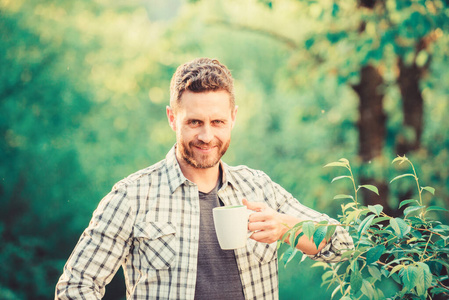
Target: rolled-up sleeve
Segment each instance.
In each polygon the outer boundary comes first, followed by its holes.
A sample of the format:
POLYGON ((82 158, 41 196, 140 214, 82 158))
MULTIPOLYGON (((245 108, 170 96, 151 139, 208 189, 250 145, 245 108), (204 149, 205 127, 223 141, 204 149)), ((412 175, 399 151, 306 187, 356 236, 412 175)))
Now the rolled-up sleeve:
POLYGON ((89 225, 84 231, 66 264, 63 273, 56 286, 55 299, 101 299, 104 295, 105 291, 105 287, 112 279, 129 251, 133 225, 131 207, 127 200, 126 186, 122 184, 113 189, 100 203, 94 213, 89 225))
POLYGON ((330 224, 334 224, 337 225, 335 232, 322 250, 318 253, 314 255, 308 255, 311 259, 331 263, 340 261, 342 254, 346 251, 354 248, 353 240, 349 234, 338 221, 335 220, 324 214, 310 208, 302 204, 283 188, 270 180, 271 182, 269 185, 273 191, 273 199, 277 202, 271 204, 273 208, 276 207, 278 212, 297 217, 302 220, 309 220, 317 222, 326 221, 330 224))
MULTIPOLYGON (((341 256, 345 251, 350 250, 354 248, 353 240, 347 231, 341 226, 337 226, 335 232, 332 236, 330 240, 320 252, 315 255, 308 255, 311 259, 324 262, 331 263, 337 262, 341 261, 341 256)), ((332 219, 331 218, 329 224, 340 224, 332 219)))

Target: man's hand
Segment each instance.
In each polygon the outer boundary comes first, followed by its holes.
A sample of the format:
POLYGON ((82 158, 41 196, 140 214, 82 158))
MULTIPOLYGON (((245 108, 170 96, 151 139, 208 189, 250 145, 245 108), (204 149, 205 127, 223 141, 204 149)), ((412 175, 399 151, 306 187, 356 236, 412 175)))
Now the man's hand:
POLYGON ((248 209, 256 211, 249 216, 249 220, 248 229, 254 233, 249 237, 259 242, 266 243, 272 243, 278 241, 288 229, 283 220, 282 215, 271 208, 267 204, 260 202, 250 202, 243 198, 243 205, 247 206, 248 209))
MULTIPOLYGON (((256 211, 249 216, 248 229, 254 233, 249 237, 258 242, 267 243, 272 243, 280 240, 290 227, 291 228, 302 220, 295 218, 295 217, 280 213, 277 212, 271 208, 265 203, 259 202, 250 202, 243 198, 242 202, 248 209, 256 211)), ((309 239, 304 235, 299 238, 296 248, 300 250, 304 253, 314 255, 323 249, 327 242, 325 239, 320 244, 318 249, 312 239, 309 239)), ((287 239, 283 242, 289 242, 287 239)), ((299 234, 300 230, 296 233, 299 234)))

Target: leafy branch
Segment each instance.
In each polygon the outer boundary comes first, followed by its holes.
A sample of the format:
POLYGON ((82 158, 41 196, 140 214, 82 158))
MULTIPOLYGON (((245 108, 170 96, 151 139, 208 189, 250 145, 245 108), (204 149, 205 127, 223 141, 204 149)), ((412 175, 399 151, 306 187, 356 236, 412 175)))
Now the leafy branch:
MULTIPOLYGON (((322 222, 303 221, 290 228, 284 237, 289 239, 290 248, 280 256, 286 265, 299 251, 292 250, 297 244, 300 236, 305 235, 318 246, 323 239, 331 239, 337 226, 344 226, 354 241, 354 249, 347 249, 341 253, 342 261, 329 264, 321 262, 314 263, 314 267, 322 267, 324 271, 322 285, 333 287, 332 298, 340 294, 340 299, 400 299, 407 298, 425 299, 440 294, 449 296, 449 287, 447 286, 449 266, 449 226, 427 216, 428 211, 448 211, 444 208, 436 206, 426 206, 421 193, 425 191, 435 195, 435 188, 427 186, 421 186, 413 163, 405 156, 399 156, 391 162, 410 165, 411 172, 399 175, 393 178, 390 183, 410 176, 416 181, 418 198, 400 201, 399 208, 405 207, 404 218, 387 216, 383 211, 383 206, 379 204, 364 206, 359 203, 358 193, 363 187, 379 195, 378 189, 371 185, 357 185, 349 161, 343 158, 338 161, 327 164, 325 167, 337 167, 346 169, 348 173, 333 178, 332 182, 343 179, 350 179, 354 194, 340 194, 335 196, 333 200, 349 200, 341 205, 340 224, 329 224, 322 222), (386 296, 380 284, 386 281, 393 281, 401 288, 386 296)), ((301 261, 305 259, 305 254, 301 261)))

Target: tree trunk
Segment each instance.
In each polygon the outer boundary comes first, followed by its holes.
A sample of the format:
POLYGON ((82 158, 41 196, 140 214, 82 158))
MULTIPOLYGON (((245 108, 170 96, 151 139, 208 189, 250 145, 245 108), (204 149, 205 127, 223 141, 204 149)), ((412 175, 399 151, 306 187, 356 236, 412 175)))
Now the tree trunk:
MULTIPOLYGON (((359 154, 365 167, 374 160, 381 158, 386 134, 386 116, 383 109, 383 101, 384 95, 381 89, 383 82, 382 76, 376 68, 370 65, 362 67, 360 74, 360 83, 352 87, 359 96, 359 119, 358 123, 359 135, 359 154)), ((388 186, 384 180, 369 177, 361 174, 360 180, 362 184, 368 184, 375 185, 379 190, 379 196, 370 191, 363 189, 361 190, 364 201, 366 205, 380 204, 384 207, 384 211, 388 214, 393 213, 388 205, 388 195, 389 193, 388 186)))
POLYGON ((384 143, 386 129, 385 126, 386 117, 383 110, 383 94, 380 90, 383 80, 377 69, 369 65, 361 69, 360 81, 358 85, 352 86, 358 95, 360 100, 359 111, 360 116, 358 124, 359 130, 359 153, 364 163, 367 162, 377 157, 381 156, 384 143))
POLYGON ((398 155, 404 155, 411 151, 417 150, 420 146, 421 142, 421 137, 423 129, 423 101, 422 94, 419 87, 419 83, 422 77, 424 71, 424 67, 418 67, 415 62, 411 65, 407 66, 402 59, 399 59, 398 64, 400 72, 398 79, 398 83, 402 98, 403 116, 403 125, 405 130, 409 130, 410 134, 402 134, 397 137, 396 151, 398 155))

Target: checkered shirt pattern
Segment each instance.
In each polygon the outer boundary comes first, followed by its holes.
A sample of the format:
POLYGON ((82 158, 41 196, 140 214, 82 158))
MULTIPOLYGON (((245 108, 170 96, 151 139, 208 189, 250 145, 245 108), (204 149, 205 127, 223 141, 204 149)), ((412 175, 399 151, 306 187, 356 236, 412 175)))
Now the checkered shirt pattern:
MULTIPOLYGON (((196 276, 200 217, 198 187, 183 176, 175 155, 175 146, 167 155, 165 160, 131 175, 116 184, 108 195, 102 199, 89 224, 83 233, 65 266, 64 271, 56 286, 55 299, 99 299, 103 297, 106 285, 110 282, 121 265, 124 269, 127 299, 194 299, 196 276)), ((245 166, 231 167, 221 162, 224 173, 222 186, 217 194, 224 205, 240 205, 243 198, 253 201, 265 201, 272 209, 306 220, 338 222, 301 204, 291 195, 262 172, 250 169, 245 166)), ((260 243, 248 238, 246 247, 234 250, 246 299, 278 299, 278 273, 276 243, 270 244, 260 243)), ((328 262, 338 261, 341 255, 341 251, 353 247, 352 239, 339 225, 331 240, 319 254, 310 257, 316 260, 328 262)))

